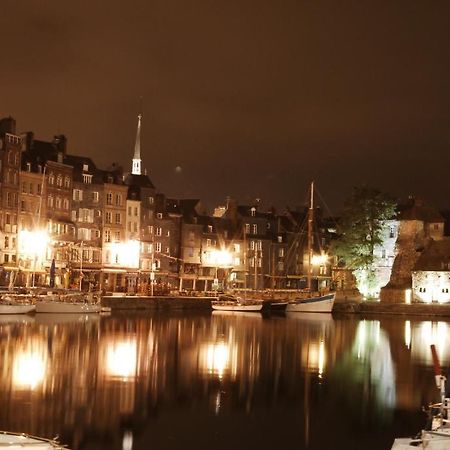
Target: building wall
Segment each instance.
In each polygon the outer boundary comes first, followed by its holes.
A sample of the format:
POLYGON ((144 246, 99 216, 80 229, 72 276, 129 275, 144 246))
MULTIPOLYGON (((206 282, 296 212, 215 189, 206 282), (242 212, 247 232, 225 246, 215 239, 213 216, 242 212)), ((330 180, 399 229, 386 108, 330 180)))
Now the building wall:
POLYGON ((450 303, 450 271, 412 271, 412 297, 414 302, 429 303, 450 303))
POLYGON ((15 267, 17 262, 17 236, 19 188, 19 175, 21 160, 21 137, 15 134, 15 122, 11 122, 6 125, 4 133, 0 128, 0 174, 1 178, 0 185, 1 202, 0 206, 0 262, 7 266, 15 267))

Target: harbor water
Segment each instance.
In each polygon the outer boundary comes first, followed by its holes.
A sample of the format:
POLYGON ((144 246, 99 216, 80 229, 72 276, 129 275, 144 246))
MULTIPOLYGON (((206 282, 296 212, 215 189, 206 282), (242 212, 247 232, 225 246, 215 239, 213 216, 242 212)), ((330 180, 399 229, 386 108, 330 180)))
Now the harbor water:
POLYGON ((119 450, 172 449, 389 449, 395 437, 415 435, 426 422, 421 407, 440 398, 435 387, 430 344, 436 344, 442 365, 448 369, 450 365, 450 323, 442 319, 424 320, 417 317, 371 316, 364 319, 356 315, 303 314, 263 316, 259 313, 179 312, 112 313, 114 314, 9 316, 0 317, 0 429, 50 437, 59 435, 62 442, 73 449, 115 449, 119 450))

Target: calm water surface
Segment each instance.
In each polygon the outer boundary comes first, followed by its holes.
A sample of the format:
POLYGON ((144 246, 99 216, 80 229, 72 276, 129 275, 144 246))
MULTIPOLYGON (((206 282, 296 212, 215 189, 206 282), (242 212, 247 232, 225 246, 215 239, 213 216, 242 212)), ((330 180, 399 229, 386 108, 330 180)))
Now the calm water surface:
POLYGON ((416 434, 424 422, 420 407, 439 398, 435 388, 429 344, 436 342, 443 366, 450 363, 450 322, 385 317, 365 320, 355 316, 303 315, 267 317, 243 313, 191 315, 154 315, 68 316, 0 317, 0 429, 24 432, 51 437, 57 435, 73 449, 275 449, 389 449, 395 436, 416 434))

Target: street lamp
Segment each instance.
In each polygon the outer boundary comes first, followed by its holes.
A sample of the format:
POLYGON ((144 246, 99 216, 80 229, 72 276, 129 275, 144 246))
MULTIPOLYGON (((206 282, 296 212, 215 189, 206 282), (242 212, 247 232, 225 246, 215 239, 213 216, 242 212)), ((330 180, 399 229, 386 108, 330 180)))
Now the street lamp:
POLYGON ((213 250, 209 253, 208 258, 208 262, 214 266, 215 268, 215 283, 218 282, 218 268, 224 268, 222 269, 228 268, 232 266, 232 254, 228 250, 224 249, 218 250, 213 250))
POLYGON ((49 241, 49 234, 44 230, 29 231, 27 230, 20 230, 18 236, 18 241, 19 253, 25 255, 26 258, 30 258, 33 262, 32 281, 32 287, 34 287, 34 281, 37 262, 44 259, 49 241))

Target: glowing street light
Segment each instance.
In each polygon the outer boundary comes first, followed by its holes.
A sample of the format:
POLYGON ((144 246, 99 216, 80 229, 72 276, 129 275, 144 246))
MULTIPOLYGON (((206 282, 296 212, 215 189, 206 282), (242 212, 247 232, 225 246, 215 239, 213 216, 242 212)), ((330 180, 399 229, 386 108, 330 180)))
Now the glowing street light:
POLYGON ((227 250, 224 249, 220 250, 214 250, 209 253, 209 255, 208 259, 211 264, 217 267, 223 267, 223 268, 232 266, 232 254, 227 250))
POLYGON ((19 253, 21 253, 28 257, 33 257, 37 259, 43 259, 45 256, 49 242, 49 237, 46 231, 42 230, 32 231, 24 230, 19 231, 18 239, 19 253))
POLYGON ((314 265, 318 266, 326 264, 328 260, 328 256, 327 255, 322 253, 323 254, 317 255, 313 255, 311 259, 311 263, 314 265))
POLYGON ((117 261, 122 266, 132 268, 139 268, 140 250, 140 245, 139 241, 135 240, 125 241, 127 242, 116 243, 112 244, 111 248, 113 256, 113 261, 117 261))

